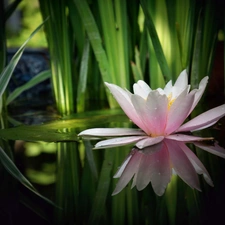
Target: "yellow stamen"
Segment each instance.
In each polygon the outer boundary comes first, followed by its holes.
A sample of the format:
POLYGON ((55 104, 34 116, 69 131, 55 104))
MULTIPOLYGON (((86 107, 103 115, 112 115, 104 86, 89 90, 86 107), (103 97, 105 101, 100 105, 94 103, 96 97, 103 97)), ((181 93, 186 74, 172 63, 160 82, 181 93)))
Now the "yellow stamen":
POLYGON ((172 93, 170 93, 167 98, 168 98, 168 109, 170 109, 170 108, 175 100, 176 99, 172 99, 172 93))

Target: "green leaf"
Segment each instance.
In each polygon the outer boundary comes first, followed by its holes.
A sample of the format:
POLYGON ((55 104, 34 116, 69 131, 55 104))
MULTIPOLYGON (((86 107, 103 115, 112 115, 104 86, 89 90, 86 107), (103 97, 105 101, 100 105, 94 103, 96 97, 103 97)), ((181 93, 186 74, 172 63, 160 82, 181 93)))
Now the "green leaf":
POLYGON ((6 101, 7 106, 10 103, 16 98, 23 92, 29 89, 43 81, 51 77, 51 73, 50 70, 45 70, 47 71, 44 71, 40 73, 34 77, 29 81, 25 84, 15 89, 8 97, 6 101))
POLYGON ((19 49, 15 54, 7 66, 5 67, 0 76, 0 99, 7 86, 13 72, 16 66, 22 55, 26 45, 31 38, 35 35, 35 33, 39 31, 45 22, 45 21, 35 29, 30 36, 19 49))

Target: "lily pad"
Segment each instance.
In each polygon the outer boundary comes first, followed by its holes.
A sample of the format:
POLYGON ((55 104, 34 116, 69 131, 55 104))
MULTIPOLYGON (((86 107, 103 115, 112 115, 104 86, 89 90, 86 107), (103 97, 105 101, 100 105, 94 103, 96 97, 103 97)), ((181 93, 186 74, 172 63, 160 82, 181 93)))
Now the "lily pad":
POLYGON ((100 111, 95 111, 75 114, 69 117, 67 117, 54 121, 38 125, 21 125, 14 127, 0 130, 0 138, 8 140, 16 140, 37 141, 53 142, 72 141, 78 141, 79 138, 77 136, 78 133, 85 129, 95 127, 101 127, 112 122, 128 122, 128 119, 121 110, 98 110, 100 111))

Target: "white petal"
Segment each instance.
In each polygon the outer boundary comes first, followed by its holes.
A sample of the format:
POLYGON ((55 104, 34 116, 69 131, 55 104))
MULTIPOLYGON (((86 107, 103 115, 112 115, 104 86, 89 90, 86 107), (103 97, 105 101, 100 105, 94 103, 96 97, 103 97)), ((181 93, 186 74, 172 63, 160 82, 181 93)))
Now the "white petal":
POLYGON ((143 80, 139 80, 138 82, 133 85, 133 88, 134 94, 138 95, 145 99, 151 91, 151 89, 148 84, 146 84, 143 80))
POLYGON ((172 81, 170 80, 166 85, 164 89, 164 93, 168 96, 172 91, 172 81))
POLYGON ((122 174, 124 170, 129 162, 132 156, 132 154, 129 154, 128 156, 124 161, 120 167, 117 171, 115 175, 114 174, 113 178, 119 178, 122 174))
POLYGON ((189 113, 190 114, 198 103, 202 96, 205 90, 206 86, 208 82, 208 77, 209 76, 205 77, 200 81, 198 90, 197 90, 195 94, 195 98, 192 106, 189 113))
POLYGON ((188 76, 186 70, 183 70, 178 77, 172 89, 172 94, 173 98, 177 98, 188 86, 189 88, 187 89, 189 92, 190 86, 188 84, 188 76))
POLYGON ((148 137, 141 140, 136 143, 136 145, 139 149, 143 149, 143 148, 154 145, 160 142, 164 139, 164 136, 160 136, 156 137, 148 137))
POLYGON ((117 194, 126 186, 133 176, 137 171, 139 167, 140 162, 143 155, 144 154, 139 153, 138 150, 133 150, 131 159, 129 161, 125 167, 125 168, 120 178, 112 195, 116 195, 117 194))
POLYGON ((126 114, 136 125, 142 129, 146 126, 142 123, 142 122, 137 113, 131 101, 131 97, 133 94, 126 90, 124 90, 118 86, 113 84, 108 84, 110 83, 105 82, 106 85, 109 89, 117 101, 118 103, 126 114))
POLYGON ((177 134, 174 134, 166 136, 166 140, 167 139, 178 141, 187 142, 199 141, 203 141, 214 140, 214 138, 210 137, 205 137, 207 138, 202 137, 192 136, 193 135, 177 134))
POLYGON ((141 136, 145 135, 145 133, 139 129, 125 128, 94 128, 92 129, 88 129, 83 131, 78 134, 78 136, 80 136, 84 138, 99 137, 109 137, 118 136, 116 137, 123 136, 141 136))
POLYGON ((138 141, 143 139, 147 137, 145 136, 129 136, 127 137, 114 138, 110 139, 101 141, 96 144, 94 149, 110 148, 119 146, 123 146, 128 144, 135 143, 138 141))
POLYGON ((178 130, 177 128, 177 132, 190 131, 200 130, 204 128, 208 127, 214 124, 221 118, 224 116, 225 116, 225 104, 222 105, 207 111, 194 118, 181 126, 178 130))
POLYGON ((186 69, 182 71, 178 77, 174 85, 175 87, 179 87, 179 88, 184 90, 188 84, 188 77, 186 69))
POLYGON ((194 142, 194 145, 208 152, 223 158, 225 158, 225 149, 218 145, 218 143, 216 142, 212 145, 207 145, 206 143, 198 142, 194 142))

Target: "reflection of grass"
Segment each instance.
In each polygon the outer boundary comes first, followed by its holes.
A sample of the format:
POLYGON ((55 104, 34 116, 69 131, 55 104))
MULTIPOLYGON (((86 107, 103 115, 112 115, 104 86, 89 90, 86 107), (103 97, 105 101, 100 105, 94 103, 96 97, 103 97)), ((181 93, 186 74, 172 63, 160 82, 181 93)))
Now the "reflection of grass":
MULTIPOLYGON (((21 27, 18 34, 12 31, 9 24, 7 26, 7 43, 8 47, 17 47, 22 45, 23 43, 34 29, 36 27, 40 24, 42 23, 42 18, 39 9, 39 5, 38 0, 28 1, 30 0, 23 0, 19 6, 18 9, 21 13, 22 14, 21 19, 21 27)), ((46 47, 47 45, 45 36, 43 30, 41 30, 32 38, 27 45, 29 47, 46 47)))
POLYGON ((56 143, 36 142, 26 142, 25 145, 25 154, 27 158, 27 162, 26 175, 29 179, 32 182, 41 185, 47 185, 51 184, 55 182, 55 178, 56 164, 54 160, 53 161, 51 160, 55 158, 56 148, 56 143))
POLYGON ((46 168, 42 168, 44 169, 40 171, 32 169, 27 169, 26 172, 27 177, 32 181, 30 182, 36 183, 42 185, 47 185, 51 184, 55 182, 55 165, 49 163, 47 164, 46 164, 48 171, 45 171, 46 168))
POLYGON ((26 151, 25 153, 27 157, 34 157, 40 155, 42 153, 50 153, 48 154, 55 153, 56 151, 56 144, 54 143, 38 142, 28 142, 24 145, 26 146, 26 151))

